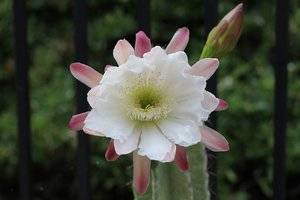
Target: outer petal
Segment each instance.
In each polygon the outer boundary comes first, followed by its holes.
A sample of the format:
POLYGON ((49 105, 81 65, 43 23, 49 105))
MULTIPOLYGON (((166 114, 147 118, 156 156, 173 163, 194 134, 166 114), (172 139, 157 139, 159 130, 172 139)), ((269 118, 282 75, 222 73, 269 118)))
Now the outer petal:
POLYGON ((202 136, 202 138, 201 142, 209 149, 213 151, 220 152, 229 150, 229 145, 227 141, 224 136, 221 135, 221 134, 214 130, 206 126, 201 126, 200 128, 200 132, 202 136))
POLYGON ((219 103, 216 109, 215 110, 215 111, 219 111, 226 110, 228 108, 228 104, 225 100, 221 99, 219 99, 219 103))
POLYGON ((181 146, 177 145, 176 147, 176 151, 175 160, 174 160, 176 164, 179 168, 179 169, 183 171, 183 172, 188 170, 189 169, 189 165, 187 157, 187 154, 185 148, 181 146))
POLYGON ((100 82, 102 77, 102 74, 101 74, 89 66, 78 62, 77 63, 73 63, 70 65, 70 69, 71 73, 75 78, 89 87, 95 87, 95 86, 99 85, 100 82))
POLYGON ((133 154, 133 187, 135 188, 136 192, 140 194, 144 194, 148 188, 150 176, 150 172, 151 162, 147 157, 138 155, 135 151, 133 154))
POLYGON ((92 68, 87 65, 78 62, 76 63, 72 63, 70 66, 70 70, 73 76, 80 81, 89 87, 94 87, 98 85, 99 85, 100 81, 101 81, 102 75, 98 72, 92 68))
POLYGON ((118 64, 119 65, 120 65, 126 62, 129 56, 134 54, 134 50, 133 48, 127 40, 123 39, 124 40, 119 40, 115 46, 113 51, 113 55, 115 59, 118 64))
POLYGON ((86 112, 78 114, 72 116, 70 120, 68 125, 69 129, 76 131, 81 130, 82 130, 82 129, 84 125, 84 121, 87 116, 89 112, 86 112))
POLYGON ((116 153, 114 145, 114 140, 110 140, 110 142, 107 148, 105 155, 106 160, 109 161, 114 161, 120 156, 116 153))
POLYGON ((167 138, 175 143, 180 145, 183 146, 189 146, 197 143, 201 140, 201 136, 199 133, 199 129, 196 123, 192 122, 194 121, 184 120, 171 118, 169 119, 164 120, 158 124, 158 126, 162 132, 167 138))
POLYGON ((139 149, 138 154, 143 156, 147 156, 149 159, 153 160, 157 160, 163 162, 167 162, 165 158, 168 158, 170 154, 174 153, 175 154, 174 148, 175 144, 168 140, 155 125, 150 125, 142 128, 142 132, 139 145, 139 149))
POLYGON ((189 29, 185 27, 178 29, 172 38, 167 47, 166 50, 167 53, 173 53, 177 51, 181 51, 185 49, 189 40, 189 29))
POLYGON ((151 49, 151 42, 149 38, 147 36, 143 31, 139 31, 136 35, 135 48, 135 55, 139 57, 143 57, 144 53, 149 52, 151 49))
POLYGON ((114 144, 117 154, 121 155, 130 153, 135 150, 137 149, 138 144, 141 132, 142 131, 138 128, 135 128, 135 129, 131 135, 125 140, 124 141, 120 140, 114 140, 114 144))
POLYGON ((191 74, 195 76, 202 76, 208 79, 214 74, 217 69, 219 65, 219 63, 218 59, 214 58, 205 58, 200 60, 193 65, 192 68, 188 69, 186 72, 191 74))

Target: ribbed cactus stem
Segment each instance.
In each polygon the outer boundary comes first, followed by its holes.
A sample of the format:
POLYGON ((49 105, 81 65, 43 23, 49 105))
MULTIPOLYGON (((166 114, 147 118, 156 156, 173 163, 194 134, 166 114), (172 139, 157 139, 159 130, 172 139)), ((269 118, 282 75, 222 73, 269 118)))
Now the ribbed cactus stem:
POLYGON ((204 147, 200 144, 192 146, 188 150, 189 161, 190 167, 187 172, 181 172, 174 163, 160 163, 152 170, 151 177, 151 181, 147 192, 142 196, 135 194, 135 200, 201 200, 208 200, 210 195, 208 188, 207 156, 204 147))

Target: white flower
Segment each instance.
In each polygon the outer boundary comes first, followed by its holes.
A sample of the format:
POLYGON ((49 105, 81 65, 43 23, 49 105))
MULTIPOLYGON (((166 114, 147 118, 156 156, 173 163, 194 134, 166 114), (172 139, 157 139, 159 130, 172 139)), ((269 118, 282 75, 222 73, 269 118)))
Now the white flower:
MULTIPOLYGON (((137 149, 139 155, 146 155, 150 160, 166 161, 170 161, 174 160, 176 147, 175 144, 183 146, 189 146, 198 143, 201 139, 199 127, 203 125, 203 121, 207 120, 210 113, 218 107, 219 100, 210 93, 205 91, 206 81, 205 77, 201 76, 194 76, 188 73, 192 68, 188 63, 186 54, 181 51, 170 54, 166 54, 165 50, 156 45, 150 52, 144 54, 143 58, 136 57, 135 55, 130 55, 126 61, 118 67, 111 67, 105 73, 99 85, 91 89, 88 94, 88 101, 92 109, 85 121, 83 129, 87 133, 103 135, 114 139, 116 153, 120 155, 129 153, 137 149)), ((114 57, 119 61, 117 56, 114 57)))
POLYGON ((109 66, 103 76, 91 68, 80 63, 71 64, 71 71, 73 76, 92 88, 88 93, 87 99, 92 109, 88 112, 73 116, 68 126, 74 130, 82 129, 88 134, 107 137, 112 139, 106 154, 107 160, 115 160, 120 155, 134 152, 135 187, 142 194, 148 182, 143 179, 148 177, 150 165, 149 159, 165 162, 175 161, 182 170, 187 170, 186 154, 184 148, 201 142, 214 151, 226 151, 229 147, 225 138, 220 134, 204 125, 212 111, 225 109, 228 105, 225 101, 217 98, 205 89, 207 79, 215 72, 219 63, 217 59, 209 58, 200 60, 192 66, 189 65, 187 55, 183 50, 186 46, 189 38, 189 32, 187 28, 181 28, 175 34, 166 49, 156 46, 152 48, 149 38, 142 32, 137 33, 135 47, 134 49, 126 40, 119 40, 114 49, 113 54, 115 59, 119 66, 109 66), (139 168, 145 166, 144 171, 139 168))

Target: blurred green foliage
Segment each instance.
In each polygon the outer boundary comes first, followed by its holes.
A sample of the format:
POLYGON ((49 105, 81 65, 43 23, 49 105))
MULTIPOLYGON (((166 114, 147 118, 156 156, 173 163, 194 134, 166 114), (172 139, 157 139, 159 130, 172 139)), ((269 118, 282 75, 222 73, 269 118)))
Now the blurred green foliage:
MULTIPOLYGON (((218 130, 227 137, 231 145, 231 152, 218 154, 218 165, 219 193, 220 199, 242 200, 255 199, 271 199, 272 191, 273 99, 273 86, 274 82, 272 61, 274 42, 274 23, 275 1, 246 0, 245 5, 246 14, 243 34, 235 51, 221 60, 221 65, 218 71, 218 82, 219 96, 230 102, 230 108, 226 111, 218 114, 218 130)), ((76 199, 78 187, 76 180, 76 136, 66 128, 70 116, 75 113, 74 80, 69 73, 68 65, 74 61, 72 10, 73 1, 47 0, 28 0, 27 4, 28 10, 28 35, 30 55, 30 85, 32 121, 32 167, 34 199, 76 199)), ((0 108, 0 199, 16 199, 18 194, 18 164, 15 73, 14 62, 14 50, 12 0, 0 0, 0 85, 1 89, 0 108)), ((113 63, 112 50, 116 41, 121 38, 127 38, 130 42, 134 42, 134 34, 137 30, 135 1, 123 0, 89 0, 88 4, 89 26, 88 24, 89 64, 101 72, 106 64, 113 63)), ((300 125, 299 121, 300 111, 300 67, 300 1, 291 0, 290 21, 290 34, 288 76, 288 108, 287 179, 288 199, 299 199, 300 157, 300 125)), ((188 1, 182 0, 164 1, 152 0, 151 33, 154 44, 166 45, 175 30, 182 26, 188 26, 191 32, 191 38, 187 50, 191 63, 196 61, 205 42, 203 20, 203 1, 192 0, 188 1)), ((108 140, 98 137, 91 137, 91 182, 93 199, 131 199, 131 156, 125 156, 113 163, 107 163, 103 157, 108 140)), ((240 2, 232 0, 220 1, 219 9, 220 17, 240 2)))

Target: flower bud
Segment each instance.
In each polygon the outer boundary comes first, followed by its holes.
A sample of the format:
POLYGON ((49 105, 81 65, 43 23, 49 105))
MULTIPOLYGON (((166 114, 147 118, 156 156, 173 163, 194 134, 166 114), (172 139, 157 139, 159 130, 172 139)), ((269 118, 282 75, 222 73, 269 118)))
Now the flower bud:
POLYGON ((201 55, 201 58, 210 57, 219 57, 225 55, 225 54, 230 52, 235 46, 241 34, 244 13, 243 12, 243 5, 242 3, 238 5, 233 9, 221 20, 217 26, 212 29, 208 36, 208 38, 204 48, 201 55))

